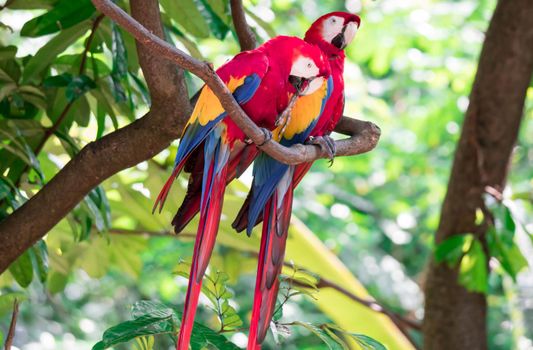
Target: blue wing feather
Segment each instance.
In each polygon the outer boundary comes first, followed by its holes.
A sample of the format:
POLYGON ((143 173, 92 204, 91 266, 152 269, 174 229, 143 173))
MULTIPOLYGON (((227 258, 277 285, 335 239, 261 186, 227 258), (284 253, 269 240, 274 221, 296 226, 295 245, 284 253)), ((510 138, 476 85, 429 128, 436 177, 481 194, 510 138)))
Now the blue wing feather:
MULTIPOLYGON (((290 167, 289 165, 279 162, 262 152, 255 160, 253 171, 254 179, 252 185, 252 198, 250 204, 250 209, 248 213, 248 219, 247 234, 250 235, 257 219, 263 210, 267 202, 272 195, 281 180, 290 167)), ((285 146, 290 146, 299 143, 303 143, 309 136, 311 132, 322 115, 326 104, 331 94, 333 87, 333 81, 330 75, 327 84, 327 91, 325 96, 322 101, 320 112, 317 116, 304 131, 295 135, 289 139, 281 138, 280 143, 285 146)))

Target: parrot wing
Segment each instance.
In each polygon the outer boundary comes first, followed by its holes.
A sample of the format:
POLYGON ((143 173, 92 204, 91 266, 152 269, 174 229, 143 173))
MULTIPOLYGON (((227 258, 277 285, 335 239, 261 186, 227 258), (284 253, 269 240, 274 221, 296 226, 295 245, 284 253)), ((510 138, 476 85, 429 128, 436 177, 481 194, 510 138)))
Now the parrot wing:
MULTIPOLYGON (((227 114, 215 94, 208 86, 204 86, 191 116, 184 129, 174 164, 174 170, 162 189, 154 205, 153 212, 159 205, 159 211, 161 211, 173 182, 180 172, 191 154, 206 138, 214 128, 227 114)), ((242 106, 253 97, 269 67, 268 57, 262 52, 253 51, 241 53, 217 70, 217 73, 226 85, 238 103, 242 106)))

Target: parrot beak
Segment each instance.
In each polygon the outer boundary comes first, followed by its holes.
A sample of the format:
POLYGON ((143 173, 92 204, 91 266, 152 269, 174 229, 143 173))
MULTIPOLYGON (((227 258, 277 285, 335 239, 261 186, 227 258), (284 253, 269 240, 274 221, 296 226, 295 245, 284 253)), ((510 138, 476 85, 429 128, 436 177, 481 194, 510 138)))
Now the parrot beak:
POLYGON ((359 24, 355 21, 351 21, 343 26, 342 31, 333 38, 331 43, 336 47, 342 51, 347 45, 351 43, 357 31, 359 24))
POLYGON ((346 44, 345 35, 344 35, 347 26, 345 25, 340 33, 338 34, 333 38, 331 43, 336 47, 341 50, 345 48, 346 44))
POLYGON ((296 91, 301 91, 304 84, 305 86, 307 79, 305 79, 305 78, 293 75, 290 75, 289 77, 289 81, 291 85, 295 88, 296 91))

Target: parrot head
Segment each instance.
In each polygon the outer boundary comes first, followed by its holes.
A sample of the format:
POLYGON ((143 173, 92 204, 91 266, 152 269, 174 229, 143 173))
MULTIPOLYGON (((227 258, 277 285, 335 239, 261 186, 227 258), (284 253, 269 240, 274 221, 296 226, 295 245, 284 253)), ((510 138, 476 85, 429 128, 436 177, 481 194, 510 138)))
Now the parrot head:
POLYGON ((303 45, 294 51, 289 77, 289 81, 291 84, 300 95, 309 95, 316 91, 330 75, 330 67, 327 59, 320 49, 314 45, 303 43, 303 45))
POLYGON ((353 40, 360 25, 360 17, 354 14, 343 12, 332 12, 318 18, 310 27, 305 36, 305 40, 310 43, 319 44, 327 43, 337 50, 343 50, 353 40))

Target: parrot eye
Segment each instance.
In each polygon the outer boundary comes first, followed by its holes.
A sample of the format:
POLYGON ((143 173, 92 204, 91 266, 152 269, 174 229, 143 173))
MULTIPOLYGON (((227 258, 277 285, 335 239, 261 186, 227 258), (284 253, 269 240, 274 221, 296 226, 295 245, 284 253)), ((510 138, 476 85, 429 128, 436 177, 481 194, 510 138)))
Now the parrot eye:
POLYGON ((307 68, 312 68, 312 64, 310 63, 308 63, 307 66, 307 68))
POLYGON ((332 23, 336 23, 336 19, 334 18, 332 18, 331 21, 332 23))

